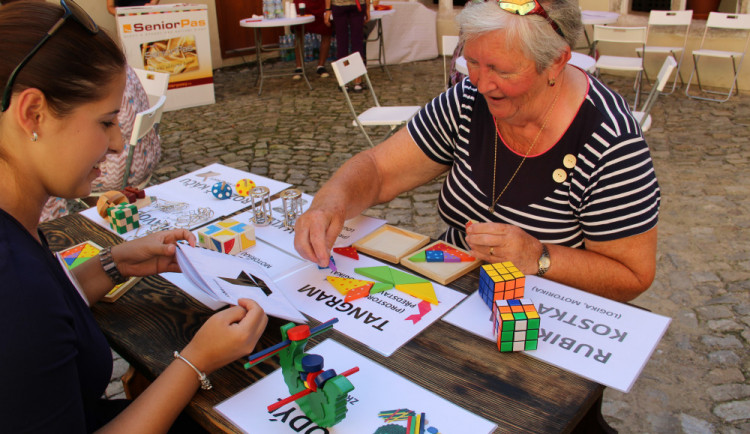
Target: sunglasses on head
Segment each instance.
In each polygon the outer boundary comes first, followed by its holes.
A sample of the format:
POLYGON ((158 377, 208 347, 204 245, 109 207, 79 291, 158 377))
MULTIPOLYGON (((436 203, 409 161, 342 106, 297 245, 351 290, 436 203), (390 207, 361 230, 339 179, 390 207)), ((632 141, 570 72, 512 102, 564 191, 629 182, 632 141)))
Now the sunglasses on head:
POLYGON ((523 16, 530 15, 537 15, 542 17, 547 20, 556 33, 565 38, 564 34, 555 21, 551 19, 539 2, 538 0, 515 0, 517 1, 509 0, 497 0, 498 6, 505 11, 511 13, 523 16))
POLYGON ((21 61, 16 68, 12 71, 6 83, 2 98, 2 112, 4 112, 9 108, 13 85, 16 78, 20 71, 49 39, 58 31, 68 18, 72 18, 92 34, 98 33, 99 29, 97 25, 89 15, 78 5, 72 0, 60 0, 60 4, 64 10, 63 16, 51 27, 40 41, 36 45, 21 61))

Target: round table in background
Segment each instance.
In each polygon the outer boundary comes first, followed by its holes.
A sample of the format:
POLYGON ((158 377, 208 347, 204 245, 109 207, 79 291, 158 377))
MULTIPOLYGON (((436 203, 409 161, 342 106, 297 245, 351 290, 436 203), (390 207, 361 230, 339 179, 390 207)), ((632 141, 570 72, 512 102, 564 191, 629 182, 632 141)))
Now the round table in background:
MULTIPOLYGON (((264 73, 262 58, 261 54, 264 52, 277 52, 281 50, 278 44, 270 44, 266 47, 263 47, 261 31, 264 28, 282 27, 289 26, 294 28, 295 32, 295 55, 299 59, 304 59, 304 24, 312 23, 315 19, 313 15, 306 15, 293 18, 260 19, 250 18, 243 19, 238 22, 241 27, 251 28, 254 30, 256 58, 259 70, 259 74, 256 82, 259 82, 259 87, 258 96, 262 91, 262 87, 264 78, 271 77, 293 75, 297 74, 292 70, 285 72, 281 72, 270 75, 264 73)), ((312 88, 305 74, 304 62, 302 62, 302 76, 310 90, 312 88)))

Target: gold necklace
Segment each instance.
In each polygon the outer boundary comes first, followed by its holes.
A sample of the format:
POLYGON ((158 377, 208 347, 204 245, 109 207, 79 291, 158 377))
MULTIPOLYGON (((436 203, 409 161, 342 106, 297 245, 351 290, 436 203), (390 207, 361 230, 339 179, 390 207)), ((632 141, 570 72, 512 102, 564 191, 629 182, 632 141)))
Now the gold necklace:
MULTIPOLYGON (((562 88, 562 82, 560 85, 556 93, 552 103, 546 113, 543 123, 529 148, 525 154, 509 180, 500 193, 494 200, 488 209, 489 212, 493 212, 495 206, 510 184, 513 180, 528 156, 530 154, 546 126, 552 111, 557 101, 562 88)), ((499 132, 495 118, 493 115, 493 120, 495 124, 494 147, 493 174, 492 197, 495 197, 495 190, 498 141, 499 132)))

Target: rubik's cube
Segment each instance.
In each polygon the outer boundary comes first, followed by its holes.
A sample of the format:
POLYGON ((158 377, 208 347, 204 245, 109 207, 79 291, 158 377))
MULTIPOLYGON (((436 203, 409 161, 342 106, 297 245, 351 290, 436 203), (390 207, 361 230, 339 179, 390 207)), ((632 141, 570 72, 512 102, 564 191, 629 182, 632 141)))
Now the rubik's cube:
POLYGON ((112 229, 119 234, 123 234, 139 227, 139 218, 138 209, 135 205, 124 202, 107 209, 107 214, 109 218, 110 225, 112 229))
POLYGON ((493 331, 497 338, 498 351, 502 352, 508 352, 529 350, 533 350, 537 349, 540 325, 540 318, 531 300, 523 299, 501 300, 497 300, 493 311, 494 323, 493 331))
POLYGON ((198 239, 199 245, 207 249, 234 255, 256 244, 255 231, 253 224, 246 224, 229 219, 204 227, 198 231, 198 239))
POLYGON ((510 262, 504 262, 502 263, 488 264, 484 265, 480 268, 479 289, 479 293, 482 299, 490 309, 494 309, 495 301, 522 298, 524 294, 525 277, 523 273, 510 262))

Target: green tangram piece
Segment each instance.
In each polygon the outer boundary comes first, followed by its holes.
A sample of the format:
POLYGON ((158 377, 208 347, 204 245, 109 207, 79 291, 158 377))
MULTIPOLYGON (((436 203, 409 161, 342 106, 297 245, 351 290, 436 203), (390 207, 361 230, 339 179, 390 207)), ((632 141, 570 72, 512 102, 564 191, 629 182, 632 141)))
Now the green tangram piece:
POLYGON ((413 275, 395 269, 391 269, 392 274, 394 281, 394 285, 408 284, 421 283, 428 283, 429 280, 413 275))
POLYGON ((395 286, 394 285, 390 283, 376 282, 372 287, 370 290, 370 294, 374 294, 386 291, 391 289, 395 286))
MULTIPOLYGON (((347 410, 347 394, 355 388, 346 377, 339 375, 326 381, 323 387, 295 401, 306 416, 320 427, 327 428, 336 424, 345 418, 347 410)), ((302 368, 302 358, 308 354, 303 351, 309 338, 297 341, 291 341, 289 346, 279 351, 280 362, 285 383, 287 384, 289 392, 293 395, 306 389, 304 384, 299 375, 304 372, 302 368)), ((281 327, 282 340, 289 340, 287 332, 297 325, 289 323, 281 327)))
POLYGON ((375 280, 385 283, 395 284, 395 281, 392 275, 392 271, 396 271, 387 266, 378 266, 374 267, 368 267, 356 268, 353 270, 357 273, 375 280))
POLYGON ((426 255, 425 251, 422 251, 408 258, 410 261, 415 262, 426 262, 426 255))

